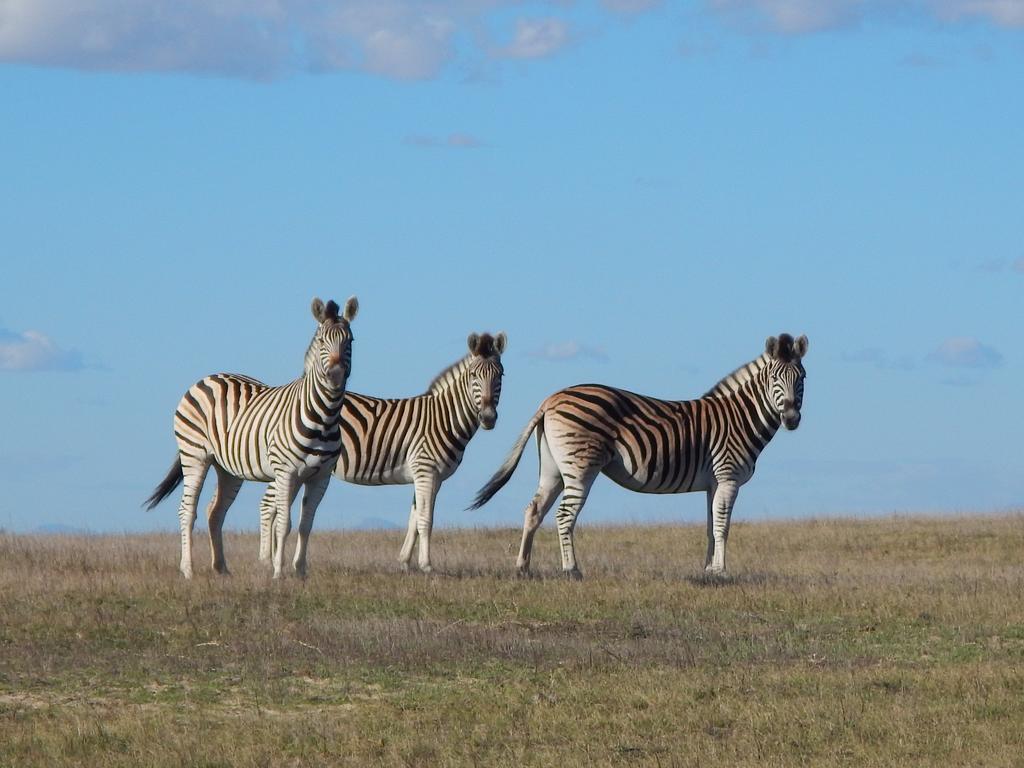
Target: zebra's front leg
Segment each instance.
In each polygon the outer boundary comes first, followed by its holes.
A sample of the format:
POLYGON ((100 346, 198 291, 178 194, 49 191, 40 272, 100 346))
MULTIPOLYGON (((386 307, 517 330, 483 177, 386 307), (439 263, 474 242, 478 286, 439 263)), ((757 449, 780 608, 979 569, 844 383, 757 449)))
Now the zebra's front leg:
POLYGON ((224 575, 228 574, 224 553, 222 530, 227 511, 235 499, 244 480, 231 474, 219 465, 215 464, 218 481, 216 492, 207 509, 208 531, 210 540, 212 565, 214 571, 219 574, 224 575))
POLYGON ((418 565, 421 572, 429 574, 432 570, 430 559, 430 537, 432 529, 434 505, 440 483, 438 475, 435 471, 431 470, 418 475, 414 481, 415 486, 416 530, 419 543, 418 552, 418 565))
POLYGON ((317 508, 326 491, 334 468, 333 464, 328 467, 323 468, 312 478, 305 483, 305 491, 302 500, 297 542, 293 562, 293 568, 300 577, 306 577, 307 565, 306 561, 308 542, 317 508))
POLYGON ((713 506, 715 491, 713 486, 706 491, 707 517, 706 531, 707 541, 706 557, 704 566, 706 571, 709 570, 715 550, 713 520, 713 506))
POLYGON ((273 556, 275 548, 274 543, 275 514, 276 510, 274 482, 270 482, 261 498, 260 507, 260 532, 259 559, 264 562, 270 561, 273 556))
POLYGON ((574 529, 579 514, 587 499, 591 487, 598 473, 595 471, 566 482, 561 502, 556 513, 556 517, 562 561, 563 574, 573 580, 582 580, 582 574, 578 566, 574 546, 574 529))
POLYGON ((724 574, 726 569, 726 544, 728 537, 732 511, 738 491, 738 485, 733 481, 720 482, 715 489, 713 499, 710 506, 708 526, 709 540, 710 562, 706 564, 705 571, 712 574, 719 575, 724 574))
POLYGON ((408 571, 412 552, 417 536, 417 512, 415 490, 414 494, 409 517, 406 536, 399 554, 398 560, 403 571, 408 571))
POLYGON ((275 480, 274 513, 274 525, 272 534, 274 542, 273 560, 274 570, 273 578, 278 579, 283 576, 285 543, 290 527, 290 509, 299 488, 297 478, 292 475, 280 475, 275 480))
POLYGON ((179 510, 179 518, 181 541, 180 571, 186 579, 191 579, 193 574, 192 559, 192 539, 193 529, 197 514, 198 501, 209 466, 209 459, 189 457, 180 455, 183 475, 183 490, 179 510))

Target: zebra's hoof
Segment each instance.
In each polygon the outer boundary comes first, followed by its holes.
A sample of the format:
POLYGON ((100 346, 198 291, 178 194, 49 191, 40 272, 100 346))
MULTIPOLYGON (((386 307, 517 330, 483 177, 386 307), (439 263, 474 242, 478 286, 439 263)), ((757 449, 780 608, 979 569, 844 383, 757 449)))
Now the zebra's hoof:
POLYGON ((583 575, 581 571, 577 568, 573 568, 564 571, 564 574, 567 579, 571 581, 580 581, 583 579, 583 575))
POLYGON ((410 573, 410 566, 408 562, 399 560, 399 567, 402 573, 410 573))
POLYGON ((521 566, 517 568, 515 576, 519 579, 529 579, 532 575, 528 566, 521 566))
POLYGON ((420 565, 420 571, 425 574, 429 574, 433 572, 433 568, 430 564, 420 565))

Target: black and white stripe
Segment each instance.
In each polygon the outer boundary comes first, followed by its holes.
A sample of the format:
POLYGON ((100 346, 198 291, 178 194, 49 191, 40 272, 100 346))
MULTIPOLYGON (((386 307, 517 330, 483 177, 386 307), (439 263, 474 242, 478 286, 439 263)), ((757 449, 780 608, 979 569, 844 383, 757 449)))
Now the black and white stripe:
MULTIPOLYGON (((468 336, 469 354, 443 371, 421 396, 402 399, 384 399, 348 392, 342 410, 342 452, 333 474, 347 482, 364 485, 414 484, 414 494, 406 537, 399 556, 402 567, 408 567, 414 545, 419 540, 418 564, 421 571, 430 572, 430 543, 435 501, 441 483, 453 474, 460 465, 467 446, 479 427, 489 430, 495 426, 503 373, 501 356, 508 340, 503 332, 494 337, 487 333, 468 336)), ((261 559, 266 559, 277 552, 274 519, 273 484, 261 504, 261 559)))
MULTIPOLYGON (((181 535, 181 573, 187 578, 192 577, 192 534, 198 498, 211 464, 217 472, 218 486, 207 512, 214 571, 227 573, 221 534, 225 515, 244 480, 273 482, 280 541, 284 541, 290 522, 290 507, 301 485, 305 487, 294 566, 299 575, 305 574, 307 542, 315 511, 325 491, 341 449, 340 413, 351 365, 351 322, 358 310, 358 301, 352 296, 340 317, 338 304, 314 299, 311 310, 319 325, 306 354, 306 369, 300 378, 284 386, 270 387, 250 377, 234 374, 217 374, 205 377, 186 391, 175 412, 174 428, 179 454, 167 476, 146 502, 152 509, 183 481, 184 487, 179 512, 181 535)), ((283 546, 274 562, 275 577, 281 576, 283 568, 283 546)))
POLYGON ((571 577, 579 577, 573 539, 574 526, 594 480, 601 472, 627 489, 645 493, 678 493, 704 490, 708 496, 706 570, 713 573, 725 572, 725 550, 732 510, 739 487, 752 477, 758 456, 780 427, 796 429, 800 421, 805 373, 802 360, 808 349, 808 340, 784 334, 767 340, 765 353, 727 376, 699 400, 665 401, 601 385, 580 385, 557 392, 544 401, 519 438, 502 467, 478 493, 472 508, 483 506, 510 478, 533 431, 537 433, 540 466, 538 490, 526 509, 518 567, 525 574, 529 569, 534 534, 560 492, 563 498, 556 514, 563 570, 571 577))

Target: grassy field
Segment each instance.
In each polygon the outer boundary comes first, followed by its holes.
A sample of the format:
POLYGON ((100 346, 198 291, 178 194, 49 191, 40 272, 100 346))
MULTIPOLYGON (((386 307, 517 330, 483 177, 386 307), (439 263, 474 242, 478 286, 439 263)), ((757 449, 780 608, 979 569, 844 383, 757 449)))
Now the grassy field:
POLYGON ((554 533, 540 531, 534 557, 537 579, 512 578, 518 530, 438 531, 434 540, 435 575, 400 574, 395 563, 401 532, 313 533, 309 579, 273 583, 256 557, 256 535, 228 536, 229 578, 212 577, 203 539, 193 583, 178 576, 176 535, 117 537, 31 537, 0 534, 0 766, 579 765, 615 766, 932 765, 1024 765, 1024 516, 1010 516, 734 524, 730 552, 731 578, 718 583, 703 580, 703 527, 581 527, 577 543, 586 579, 578 583, 559 579, 554 533))

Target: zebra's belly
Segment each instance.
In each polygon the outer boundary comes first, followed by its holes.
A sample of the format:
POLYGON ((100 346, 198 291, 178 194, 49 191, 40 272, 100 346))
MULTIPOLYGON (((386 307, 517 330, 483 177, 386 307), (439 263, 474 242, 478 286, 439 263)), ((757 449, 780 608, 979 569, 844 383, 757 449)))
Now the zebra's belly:
POLYGON ((339 461, 334 473, 336 477, 350 483, 369 486, 400 484, 409 484, 413 482, 413 477, 410 468, 405 464, 380 470, 370 473, 360 473, 348 470, 343 465, 342 461, 339 461))
POLYGON ((635 468, 628 467, 622 457, 616 457, 602 469, 603 473, 617 484, 630 490, 643 493, 670 494, 707 490, 712 483, 710 478, 699 472, 695 477, 666 478, 659 472, 649 473, 647 467, 635 468))
POLYGON ((214 451, 214 460, 224 469, 234 476, 250 481, 269 482, 274 479, 273 471, 265 452, 257 452, 255 456, 245 452, 237 453, 214 451))

